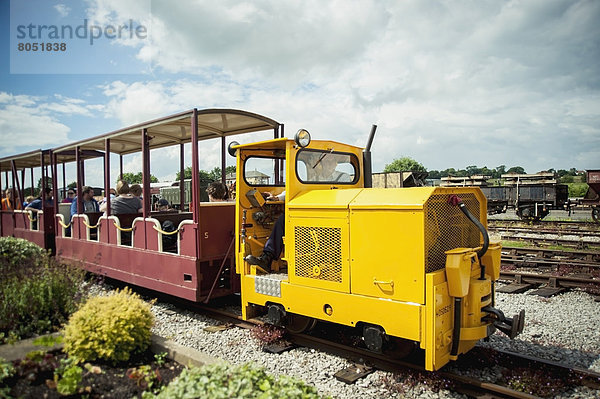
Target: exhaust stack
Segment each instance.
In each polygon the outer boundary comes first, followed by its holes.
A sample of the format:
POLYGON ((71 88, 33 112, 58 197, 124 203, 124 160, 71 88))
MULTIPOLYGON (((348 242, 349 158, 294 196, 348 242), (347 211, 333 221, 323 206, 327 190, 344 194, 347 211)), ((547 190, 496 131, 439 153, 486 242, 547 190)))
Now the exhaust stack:
POLYGON ((363 152, 363 158, 364 180, 364 188, 372 188, 372 171, 371 148, 377 126, 378 125, 373 124, 371 130, 366 148, 363 152))

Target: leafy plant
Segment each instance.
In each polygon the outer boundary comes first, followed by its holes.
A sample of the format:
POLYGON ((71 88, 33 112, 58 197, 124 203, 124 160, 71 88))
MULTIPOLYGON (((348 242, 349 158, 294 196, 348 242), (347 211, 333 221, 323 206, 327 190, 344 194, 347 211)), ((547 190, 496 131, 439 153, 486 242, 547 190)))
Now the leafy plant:
POLYGON ((263 345, 269 345, 282 340, 285 334, 285 330, 283 328, 279 327, 269 324, 264 324, 256 326, 251 329, 251 333, 252 337, 256 339, 263 345))
POLYGON ((162 378, 158 369, 154 369, 148 365, 144 365, 137 367, 128 369, 126 375, 131 379, 136 381, 137 385, 146 391, 157 393, 159 390, 162 382, 162 378))
POLYGON ((522 392, 541 397, 554 397, 567 390, 568 387, 576 383, 576 377, 570 373, 566 373, 561 370, 557 372, 555 369, 545 369, 544 367, 536 369, 529 367, 516 367, 507 369, 502 373, 507 385, 512 389, 522 392))
POLYGON ((168 354, 166 353, 168 352, 163 352, 154 355, 155 361, 158 367, 162 367, 166 362, 168 354))
MULTIPOLYGON (((160 391, 156 398, 183 399, 203 397, 214 398, 301 398, 306 399, 319 398, 317 389, 294 378, 285 376, 274 377, 261 368, 257 368, 251 365, 233 366, 225 364, 219 364, 205 366, 198 368, 193 367, 182 371, 179 377, 160 391)), ((142 398, 147 399, 155 397, 145 391, 142 398)))
POLYGON ((59 362, 54 354, 39 350, 30 352, 22 359, 17 360, 13 363, 15 370, 15 375, 25 379, 31 382, 36 381, 46 372, 53 372, 59 366, 59 362))
POLYGON ((92 361, 98 359, 106 360, 115 363, 119 361, 127 361, 132 354, 141 353, 149 347, 151 336, 151 328, 154 322, 154 317, 151 311, 151 305, 145 302, 127 288, 115 291, 109 296, 91 298, 76 312, 72 315, 64 331, 64 351, 71 356, 79 358, 85 361, 92 361))
POLYGON ((443 389, 450 390, 454 388, 454 382, 443 377, 439 374, 434 372, 424 372, 409 369, 401 374, 384 375, 380 380, 387 391, 398 393, 402 396, 419 384, 423 384, 433 391, 438 392, 443 389))
POLYGON ((11 237, 0 237, 0 272, 0 280, 10 278, 13 274, 21 272, 24 267, 28 269, 35 266, 47 257, 47 253, 44 249, 29 241, 23 239, 11 237))
POLYGON ((8 378, 15 374, 15 370, 11 362, 7 361, 3 358, 0 357, 0 382, 1 384, 3 380, 8 378))
POLYGON ((77 359, 67 357, 60 360, 60 364, 54 373, 54 384, 58 393, 62 395, 72 395, 78 392, 83 378, 83 369, 77 365, 77 359))

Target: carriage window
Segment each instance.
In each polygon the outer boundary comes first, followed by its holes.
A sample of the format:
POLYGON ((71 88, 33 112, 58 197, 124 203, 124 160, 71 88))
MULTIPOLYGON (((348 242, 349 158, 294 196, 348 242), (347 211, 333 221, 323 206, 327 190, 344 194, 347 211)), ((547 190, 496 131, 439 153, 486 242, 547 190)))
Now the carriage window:
POLYGON ((302 150, 298 152, 296 160, 296 169, 299 180, 303 183, 324 183, 347 184, 355 184, 358 180, 359 176, 358 171, 358 160, 353 154, 318 150, 302 150))
POLYGON ((253 186, 285 186, 285 159, 281 158, 253 157, 249 157, 244 164, 244 177, 248 185, 253 186))

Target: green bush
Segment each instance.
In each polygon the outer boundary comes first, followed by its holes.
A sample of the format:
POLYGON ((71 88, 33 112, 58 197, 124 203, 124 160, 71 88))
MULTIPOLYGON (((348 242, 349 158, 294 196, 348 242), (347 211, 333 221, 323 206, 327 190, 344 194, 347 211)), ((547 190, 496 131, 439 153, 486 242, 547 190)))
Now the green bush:
POLYGON ((81 299, 80 289, 85 277, 85 272, 77 268, 61 264, 51 257, 41 248, 25 240, 8 237, 2 237, 0 241, 0 344, 10 339, 18 339, 59 329, 76 309, 81 299))
POLYGON ((77 311, 70 318, 64 332, 64 350, 71 357, 75 357, 84 361, 105 360, 115 363, 119 361, 127 361, 132 354, 141 353, 149 347, 151 338, 151 328, 154 322, 154 317, 151 311, 151 306, 134 294, 127 287, 121 291, 117 290, 108 296, 91 298, 77 311))
POLYGON ((44 263, 48 257, 47 253, 44 249, 33 243, 24 239, 9 237, 0 237, 0 281, 9 278, 15 275, 24 275, 29 269, 34 268, 40 263, 44 263))
POLYGON ((250 365, 234 366, 223 364, 218 364, 197 368, 193 367, 182 371, 179 377, 167 386, 156 396, 149 393, 144 393, 143 398, 188 399, 204 397, 216 399, 223 398, 300 398, 304 399, 319 398, 316 388, 296 379, 285 376, 275 377, 266 373, 264 369, 254 367, 250 365))
POLYGON ((579 197, 584 197, 589 187, 587 183, 569 183, 568 186, 568 195, 570 198, 579 197))
POLYGON ((0 357, 0 398, 11 398, 10 393, 11 387, 8 381, 15 373, 15 369, 11 362, 5 360, 4 358, 0 357))
POLYGON ((1 357, 0 358, 0 382, 1 384, 4 379, 6 379, 10 377, 14 374, 14 368, 12 364, 12 363, 1 357))

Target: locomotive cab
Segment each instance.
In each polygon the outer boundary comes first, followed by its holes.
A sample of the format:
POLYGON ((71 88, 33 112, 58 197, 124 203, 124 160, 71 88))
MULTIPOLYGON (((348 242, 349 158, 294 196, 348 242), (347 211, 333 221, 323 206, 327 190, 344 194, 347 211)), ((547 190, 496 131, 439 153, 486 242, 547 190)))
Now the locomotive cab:
POLYGON ((365 346, 370 350, 381 352, 392 346, 408 349, 419 347, 424 351, 424 365, 429 370, 436 370, 471 349, 477 341, 492 334, 497 327, 513 337, 523 329, 523 312, 510 320, 494 307, 493 283, 500 275, 500 243, 489 243, 487 237, 486 199, 478 188, 365 188, 365 167, 361 148, 331 141, 280 139, 229 147, 237 155, 236 224, 239 237, 236 243, 236 268, 241 278, 242 315, 245 320, 266 311, 272 323, 285 326, 292 332, 301 332, 311 328, 319 320, 355 327, 362 332, 365 346), (280 256, 276 255, 269 271, 246 262, 248 255, 260 256, 277 220, 282 214, 284 218, 283 249, 280 256), (265 201, 265 197, 285 192, 285 201, 265 201))

